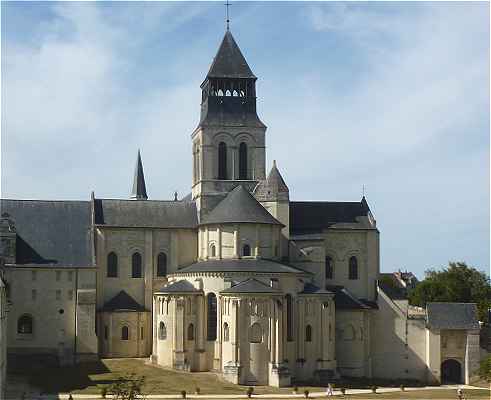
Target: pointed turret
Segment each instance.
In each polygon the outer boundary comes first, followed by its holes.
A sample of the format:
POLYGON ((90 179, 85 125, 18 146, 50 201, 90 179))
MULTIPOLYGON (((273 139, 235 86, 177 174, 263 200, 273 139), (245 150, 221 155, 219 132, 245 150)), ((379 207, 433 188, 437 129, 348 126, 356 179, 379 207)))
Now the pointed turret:
POLYGON ((282 176, 277 167, 275 159, 273 165, 268 176, 266 180, 260 182, 257 186, 254 192, 255 197, 260 201, 276 201, 280 200, 287 201, 289 200, 289 190, 282 176))
POLYGON ((135 170, 133 185, 131 196, 132 199, 139 200, 147 200, 148 196, 147 195, 144 175, 142 163, 141 158, 140 150, 138 150, 137 161, 136 165, 135 170))

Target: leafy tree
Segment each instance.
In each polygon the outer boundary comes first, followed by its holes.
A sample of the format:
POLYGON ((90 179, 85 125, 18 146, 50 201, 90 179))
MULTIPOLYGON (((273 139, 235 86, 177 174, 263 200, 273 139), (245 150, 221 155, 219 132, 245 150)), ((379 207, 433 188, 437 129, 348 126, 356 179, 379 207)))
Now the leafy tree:
POLYGON ((448 267, 439 271, 434 269, 427 270, 425 279, 409 292, 409 300, 411 304, 423 307, 425 307, 427 302, 454 302, 477 303, 478 313, 479 320, 488 322, 488 310, 491 306, 491 282, 489 277, 483 272, 477 270, 476 268, 467 266, 466 262, 450 262, 448 267))
POLYGON ((480 367, 479 374, 481 378, 489 382, 491 382, 491 356, 488 356, 488 357, 482 360, 480 364, 480 367))

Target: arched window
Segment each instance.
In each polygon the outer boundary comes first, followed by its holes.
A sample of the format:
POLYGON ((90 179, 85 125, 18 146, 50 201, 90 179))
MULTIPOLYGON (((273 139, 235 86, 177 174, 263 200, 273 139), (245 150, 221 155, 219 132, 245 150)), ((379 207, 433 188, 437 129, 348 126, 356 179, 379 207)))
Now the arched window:
POLYGON ((141 278, 142 276, 142 259, 141 255, 137 252, 132 255, 132 278, 141 278))
POLYGON ((167 274, 167 257, 165 253, 162 252, 158 254, 157 259, 157 276, 161 277, 165 277, 167 274))
POLYGON ((250 342, 253 343, 261 343, 262 341, 262 329, 259 323, 255 323, 251 326, 250 331, 250 342))
POLYGON ((32 334, 33 332, 33 321, 32 316, 28 315, 23 315, 18 319, 17 326, 17 332, 20 334, 32 334))
POLYGON ((308 342, 312 342, 312 329, 311 325, 307 325, 306 327, 305 334, 305 341, 308 342))
POLYGON ((121 340, 129 340, 129 328, 127 326, 123 326, 121 330, 121 340))
POLYGON ((248 155, 247 144, 243 142, 239 144, 239 179, 244 180, 248 179, 247 172, 248 167, 247 162, 247 157, 248 155))
POLYGON ((350 280, 354 280, 358 279, 358 262, 356 257, 355 256, 351 256, 349 260, 349 278, 350 280))
POLYGON ((187 334, 187 340, 189 341, 193 341, 194 339, 194 326, 192 323, 188 325, 187 334))
POLYGON ((166 340, 167 338, 167 334, 166 327, 164 323, 165 322, 160 322, 159 327, 159 340, 166 340))
POLYGON ((331 257, 330 256, 326 256, 325 261, 325 278, 330 280, 333 279, 333 261, 331 257))
POLYGON ((243 256, 250 256, 251 254, 251 250, 250 246, 246 244, 246 245, 243 246, 243 256))
POLYGON ((227 146, 224 142, 220 142, 218 146, 218 179, 225 180, 227 179, 227 146))
POLYGON ((118 259, 116 253, 112 252, 110 252, 107 257, 107 277, 117 277, 118 275, 118 259))
POLYGON ((212 257, 216 257, 216 247, 213 243, 210 247, 210 256, 212 257))
POLYGON ((286 320, 287 326, 287 341, 293 341, 293 306, 292 297, 289 293, 286 296, 286 303, 287 309, 286 314, 287 322, 286 320))
POLYGON ((217 302, 215 294, 211 293, 207 297, 207 340, 212 341, 216 340, 217 336, 217 302))
POLYGON ((224 323, 223 326, 223 340, 224 342, 228 342, 229 340, 229 328, 228 323, 224 323))

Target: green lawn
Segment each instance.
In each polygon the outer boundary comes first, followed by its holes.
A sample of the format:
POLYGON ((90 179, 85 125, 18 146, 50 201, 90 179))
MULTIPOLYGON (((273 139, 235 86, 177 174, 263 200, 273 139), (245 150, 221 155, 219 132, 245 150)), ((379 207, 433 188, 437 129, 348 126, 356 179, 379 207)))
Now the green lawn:
MULTIPOLYGON (((64 368, 44 366, 42 368, 34 363, 24 363, 15 367, 10 373, 25 377, 31 385, 38 388, 44 393, 66 393, 99 394, 102 388, 131 373, 141 376, 145 376, 144 394, 178 394, 183 390, 190 394, 195 392, 198 386, 202 395, 211 394, 245 394, 247 386, 240 386, 225 382, 217 378, 216 374, 207 372, 199 373, 180 372, 147 364, 143 359, 104 359, 97 362, 87 363, 64 368)), ((369 399, 375 398, 382 399, 456 399, 456 391, 440 390, 426 391, 412 391, 379 394, 349 395, 344 398, 369 399)), ((279 389, 266 386, 260 387, 255 386, 253 392, 257 394, 276 393, 292 394, 292 388, 285 388, 279 389)), ((490 391, 484 390, 466 390, 466 399, 490 399, 490 391)), ((367 381, 353 379, 342 383, 336 387, 367 388, 367 381)), ((298 386, 298 392, 303 393, 306 389, 312 392, 325 392, 325 387, 298 386)))
MULTIPOLYGON (((385 393, 369 394, 349 395, 344 398, 361 400, 362 399, 409 399, 450 399, 452 400, 457 399, 456 390, 436 389, 434 390, 425 390, 385 393)), ((491 391, 484 389, 474 389, 470 390, 464 390, 464 399, 489 400, 491 396, 491 391)))

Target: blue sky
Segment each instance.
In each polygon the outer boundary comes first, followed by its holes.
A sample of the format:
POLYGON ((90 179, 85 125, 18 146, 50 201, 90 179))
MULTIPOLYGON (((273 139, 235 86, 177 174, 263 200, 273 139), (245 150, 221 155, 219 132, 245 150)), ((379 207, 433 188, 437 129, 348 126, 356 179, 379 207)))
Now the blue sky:
MULTIPOLYGON (((239 2, 231 5, 231 29, 258 81, 258 112, 267 126, 267 169, 275 158, 295 200, 358 201, 363 187, 381 233, 381 270, 409 269, 421 277, 425 268, 445 266, 449 260, 462 260, 489 272, 490 244, 489 152, 490 148, 489 3, 409 3, 239 2)), ((88 199, 93 189, 98 197, 125 198, 129 195, 137 149, 141 148, 149 196, 154 199, 170 199, 175 189, 183 196, 191 190, 191 134, 199 118, 200 86, 224 33, 224 7, 221 2, 62 3, 2 3, 2 174, 1 189, 3 198, 66 199, 88 199)))

